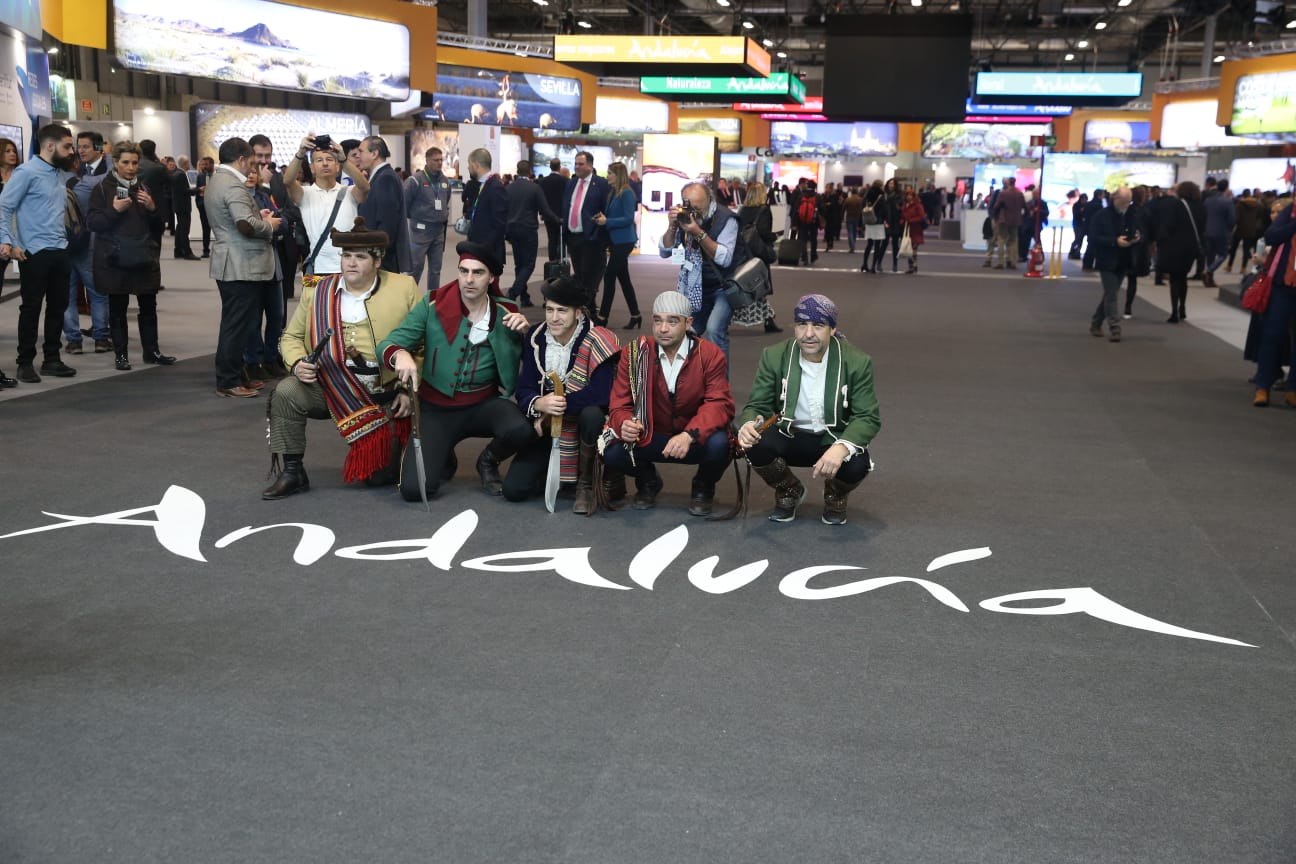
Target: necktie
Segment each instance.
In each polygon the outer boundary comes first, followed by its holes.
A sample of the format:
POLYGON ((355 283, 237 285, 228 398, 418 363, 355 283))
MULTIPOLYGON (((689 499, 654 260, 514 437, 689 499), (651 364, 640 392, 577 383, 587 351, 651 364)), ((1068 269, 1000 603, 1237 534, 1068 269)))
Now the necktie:
POLYGON ((577 188, 573 197, 569 223, 570 230, 579 232, 581 229, 581 221, 580 214, 586 187, 586 180, 582 178, 578 182, 577 188))

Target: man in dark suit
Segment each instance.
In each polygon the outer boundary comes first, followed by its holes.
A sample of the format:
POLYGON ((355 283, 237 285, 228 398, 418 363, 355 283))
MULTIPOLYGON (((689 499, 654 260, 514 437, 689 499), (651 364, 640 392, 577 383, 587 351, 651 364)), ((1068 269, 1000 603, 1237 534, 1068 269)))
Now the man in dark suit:
POLYGON ((517 163, 517 174, 506 190, 508 204, 506 238, 512 247, 515 267, 515 281, 508 294, 518 299, 522 307, 529 307, 533 305, 527 292, 528 281, 533 272, 538 252, 538 213, 546 223, 559 221, 555 212, 549 207, 542 189, 531 177, 531 163, 525 159, 517 163))
MULTIPOLYGON (((172 195, 171 185, 167 170, 156 155, 156 142, 146 139, 139 142, 141 154, 140 164, 137 177, 139 182, 147 189, 154 202, 159 213, 173 214, 172 195)), ((154 242, 160 247, 161 239, 165 229, 162 220, 158 220, 152 230, 154 242)))
POLYGON ((390 239, 380 269, 395 273, 409 274, 412 270, 403 181, 388 162, 390 150, 381 136, 369 136, 363 140, 358 150, 360 166, 367 174, 370 186, 366 199, 359 207, 359 214, 365 221, 368 230, 384 232, 390 239))
MULTIPOLYGON (((549 164, 549 173, 537 182, 543 192, 549 208, 555 215, 562 212, 563 201, 568 181, 561 173, 561 161, 554 157, 549 164)), ((547 258, 551 261, 558 260, 563 257, 561 249, 561 236, 562 226, 561 219, 550 220, 547 216, 544 220, 548 241, 547 258)))
POLYGON ((570 179, 564 196, 562 209, 564 236, 573 266, 573 274, 593 305, 606 263, 601 236, 601 227, 594 222, 594 216, 605 211, 610 193, 608 182, 594 171, 593 155, 587 151, 579 151, 574 160, 574 176, 570 179))
POLYGON ((211 234, 211 228, 207 216, 205 206, 205 188, 213 173, 215 166, 212 157, 200 157, 198 165, 197 185, 194 191, 196 205, 200 219, 202 242, 202 258, 208 258, 210 254, 211 234))
POLYGON ((480 190, 470 212, 471 225, 467 240, 480 244, 490 250, 496 261, 503 263, 505 259, 505 237, 509 213, 509 200, 507 190, 500 178, 492 169, 492 158, 490 152, 482 147, 472 151, 468 158, 469 176, 480 184, 480 190))
POLYGON ((78 171, 78 176, 86 176, 97 177, 107 174, 110 169, 109 159, 105 158, 103 153, 104 143, 103 136, 97 132, 86 131, 78 134, 76 141, 77 150, 80 167, 78 171))
POLYGON ((190 234, 192 218, 192 191, 189 185, 188 174, 189 161, 186 156, 181 156, 177 163, 177 168, 169 174, 174 210, 175 227, 174 236, 174 257, 178 260, 199 260, 192 250, 190 243, 190 234))

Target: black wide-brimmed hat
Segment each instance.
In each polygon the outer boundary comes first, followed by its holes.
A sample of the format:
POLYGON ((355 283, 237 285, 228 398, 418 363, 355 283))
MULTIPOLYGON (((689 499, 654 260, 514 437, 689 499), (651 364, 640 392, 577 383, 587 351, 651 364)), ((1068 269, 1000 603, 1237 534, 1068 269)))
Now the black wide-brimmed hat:
POLYGON ((458 243, 455 249, 461 261, 467 258, 478 260, 487 267, 492 276, 498 277, 503 273, 503 267, 489 248, 482 244, 470 241, 463 241, 458 243))
POLYGON ((560 276, 544 283, 541 290, 544 297, 558 305, 579 309, 585 307, 587 300, 586 294, 574 278, 570 276, 560 276))

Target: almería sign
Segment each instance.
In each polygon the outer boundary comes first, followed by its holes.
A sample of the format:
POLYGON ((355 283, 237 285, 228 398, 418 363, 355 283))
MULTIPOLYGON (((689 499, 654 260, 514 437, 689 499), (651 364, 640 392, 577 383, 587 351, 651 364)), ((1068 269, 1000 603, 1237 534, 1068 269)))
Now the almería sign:
MULTIPOLYGON (((424 561, 444 572, 456 567, 483 572, 552 574, 578 585, 607 590, 652 590, 658 578, 685 554, 689 541, 689 530, 682 525, 651 541, 633 556, 625 573, 627 584, 610 580, 595 570, 589 559, 590 546, 509 551, 456 561, 479 524, 478 515, 471 509, 456 514, 427 537, 392 540, 336 548, 336 534, 328 527, 312 523, 280 523, 239 528, 222 536, 213 546, 217 551, 264 530, 291 529, 298 533, 292 560, 307 567, 327 556, 367 562, 424 561)), ((206 519, 206 503, 196 492, 172 484, 156 504, 92 516, 77 516, 45 512, 57 522, 2 535, 1 541, 52 531, 91 526, 152 529, 160 547, 174 555, 207 564, 201 541, 206 519)), ((1246 647, 1256 646, 1230 638, 1182 628, 1128 609, 1087 586, 1018 592, 979 601, 979 609, 996 613, 1052 616, 1082 614, 1113 624, 1165 635, 1246 647)), ((902 584, 917 586, 946 607, 967 614, 970 608, 950 589, 929 579, 900 576, 869 577, 843 584, 815 587, 812 580, 827 573, 866 570, 855 565, 829 564, 799 568, 781 577, 778 592, 794 600, 818 601, 844 598, 902 584)), ((690 565, 686 577, 695 588, 712 595, 738 591, 764 575, 770 564, 766 558, 716 574, 719 558, 713 554, 690 565)), ((931 561, 926 573, 992 556, 991 549, 983 547, 950 552, 931 561)))

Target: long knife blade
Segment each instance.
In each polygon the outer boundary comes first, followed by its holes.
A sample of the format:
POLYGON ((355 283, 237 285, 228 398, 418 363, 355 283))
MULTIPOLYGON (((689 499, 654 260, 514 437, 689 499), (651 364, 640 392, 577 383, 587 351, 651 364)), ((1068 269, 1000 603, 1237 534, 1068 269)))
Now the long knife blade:
MULTIPOLYGON (((545 485, 544 498, 546 508, 549 513, 554 513, 560 484, 560 439, 562 431, 562 416, 556 415, 550 417, 550 432, 552 440, 545 485)), ((546 373, 553 384, 555 394, 561 396, 565 395, 565 389, 561 377, 555 372, 546 373)))
POLYGON ((413 404, 411 416, 412 423, 411 430, 411 438, 416 466, 416 473, 419 489, 420 497, 428 513, 430 513, 430 504, 427 492, 427 472, 423 457, 421 442, 421 412, 417 399, 411 396, 413 404))

